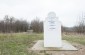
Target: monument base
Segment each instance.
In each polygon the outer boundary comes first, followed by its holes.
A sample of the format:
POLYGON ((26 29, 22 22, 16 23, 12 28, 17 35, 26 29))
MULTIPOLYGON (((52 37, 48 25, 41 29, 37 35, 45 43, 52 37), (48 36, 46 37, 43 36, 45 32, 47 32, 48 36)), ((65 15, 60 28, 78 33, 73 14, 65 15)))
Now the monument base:
POLYGON ((68 42, 66 40, 62 40, 62 47, 61 48, 51 47, 44 47, 44 41, 42 40, 38 40, 36 44, 35 42, 35 44, 30 50, 36 51, 34 50, 45 51, 74 51, 79 50, 77 49, 68 42))

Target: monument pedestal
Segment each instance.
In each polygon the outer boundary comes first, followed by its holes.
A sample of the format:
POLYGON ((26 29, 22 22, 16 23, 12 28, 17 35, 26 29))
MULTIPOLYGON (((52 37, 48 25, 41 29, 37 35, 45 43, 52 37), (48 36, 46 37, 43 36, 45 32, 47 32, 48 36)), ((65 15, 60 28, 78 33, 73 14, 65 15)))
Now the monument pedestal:
POLYGON ((51 47, 44 47, 44 41, 42 40, 38 40, 36 44, 35 42, 35 45, 29 50, 34 51, 44 51, 45 54, 47 50, 48 51, 59 51, 57 52, 63 51, 67 51, 65 52, 69 51, 73 51, 74 52, 78 50, 79 49, 77 49, 68 42, 66 40, 62 40, 62 47, 61 48, 51 47))

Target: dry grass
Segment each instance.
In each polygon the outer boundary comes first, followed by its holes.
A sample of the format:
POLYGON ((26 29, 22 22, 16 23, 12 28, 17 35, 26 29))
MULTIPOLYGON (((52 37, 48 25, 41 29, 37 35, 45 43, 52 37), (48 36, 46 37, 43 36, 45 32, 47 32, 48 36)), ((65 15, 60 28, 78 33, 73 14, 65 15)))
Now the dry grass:
MULTIPOLYGON (((29 53, 28 52, 27 48, 30 48, 32 45, 33 47, 34 41, 38 40, 43 39, 43 34, 34 34, 20 33, 15 33, 11 34, 0 34, 0 55, 32 55, 29 53)), ((83 35, 75 34, 77 35, 73 34, 63 34, 63 39, 67 40, 73 43, 78 43, 84 45, 85 45, 85 35, 83 35)))

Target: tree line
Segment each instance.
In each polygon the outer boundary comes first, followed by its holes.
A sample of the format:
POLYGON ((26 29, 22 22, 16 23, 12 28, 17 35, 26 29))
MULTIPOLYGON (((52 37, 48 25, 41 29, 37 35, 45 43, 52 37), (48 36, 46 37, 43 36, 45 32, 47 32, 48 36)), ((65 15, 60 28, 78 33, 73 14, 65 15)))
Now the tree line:
MULTIPOLYGON (((28 22, 25 20, 19 20, 14 17, 9 17, 7 14, 2 21, 1 19, 0 22, 0 32, 3 33, 9 33, 14 32, 12 33, 17 32, 27 32, 27 30, 33 30, 33 32, 37 32, 38 33, 43 32, 43 21, 41 21, 37 18, 31 21, 32 22, 28 22)), ((81 18, 81 20, 77 23, 78 24, 73 27, 67 28, 69 27, 62 26, 61 28, 63 33, 64 32, 72 32, 81 33, 85 33, 85 18, 81 18)))
POLYGON ((83 15, 79 15, 81 16, 77 19, 79 19, 75 26, 71 27, 67 28, 69 27, 66 27, 62 26, 62 32, 72 32, 81 33, 85 34, 85 14, 81 14, 83 15))
POLYGON ((0 22, 0 31, 1 33, 5 33, 18 32, 26 32, 28 30, 33 30, 35 32, 43 32, 43 21, 38 20, 40 19, 35 19, 30 22, 28 22, 25 20, 19 20, 14 17, 9 17, 7 14, 2 21, 1 19, 0 22))

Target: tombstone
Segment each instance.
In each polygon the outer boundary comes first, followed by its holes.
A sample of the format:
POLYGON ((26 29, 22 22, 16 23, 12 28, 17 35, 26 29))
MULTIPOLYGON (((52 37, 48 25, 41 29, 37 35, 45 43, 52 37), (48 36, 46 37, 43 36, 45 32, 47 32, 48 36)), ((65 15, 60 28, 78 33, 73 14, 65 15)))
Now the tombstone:
POLYGON ((44 23, 44 47, 62 47, 62 43, 61 32, 61 23, 56 16, 57 15, 53 12, 49 12, 51 13, 48 13, 48 15, 44 23))
MULTIPOLYGON (((52 51, 52 54, 53 52, 53 51, 57 51, 56 55, 59 55, 58 53, 61 52, 61 54, 60 55, 62 55, 62 51, 65 52, 70 52, 68 51, 73 52, 75 51, 73 50, 77 51, 79 49, 77 49, 73 46, 67 41, 66 40, 62 40, 61 35, 61 23, 56 16, 57 15, 53 12, 50 12, 47 17, 45 21, 44 22, 44 40, 38 40, 33 46, 30 50, 35 53, 34 54, 36 53, 34 52, 38 53, 42 51, 46 54, 46 51, 52 51), (40 51, 38 52, 35 51, 40 51)), ((56 53, 53 54, 51 55, 54 55, 56 53)))

